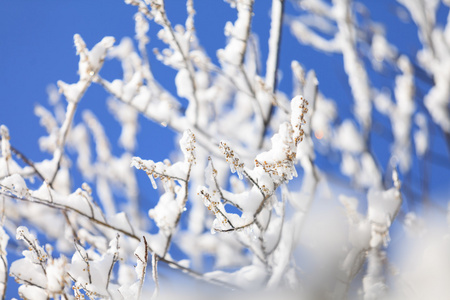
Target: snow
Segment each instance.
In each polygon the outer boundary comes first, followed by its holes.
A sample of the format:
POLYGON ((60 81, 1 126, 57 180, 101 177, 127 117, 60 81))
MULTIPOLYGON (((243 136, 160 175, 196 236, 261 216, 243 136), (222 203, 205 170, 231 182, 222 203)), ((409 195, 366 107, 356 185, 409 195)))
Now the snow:
POLYGON ((300 42, 304 44, 311 45, 320 50, 330 52, 335 52, 339 50, 338 45, 340 45, 333 40, 327 40, 316 34, 303 22, 297 21, 295 20, 290 23, 290 28, 292 33, 300 42))
POLYGON ((18 163, 10 157, 8 160, 6 157, 2 156, 1 158, 0 156, 0 178, 4 178, 12 174, 23 174, 23 176, 25 176, 33 172, 31 168, 32 167, 23 167, 25 168, 20 167, 18 163))
POLYGON ((286 272, 291 267, 289 267, 292 249, 293 240, 291 235, 294 229, 290 226, 292 223, 287 226, 283 228, 283 231, 278 247, 275 249, 273 257, 274 263, 273 261, 274 268, 272 272, 271 276, 267 284, 268 288, 273 288, 279 286, 280 282, 283 278, 286 272))
POLYGON ((141 276, 137 271, 136 273, 136 267, 127 264, 121 263, 120 265, 119 263, 118 278, 118 282, 120 286, 127 285, 129 285, 136 281, 136 278, 140 278, 138 277, 141 276))
POLYGON ((60 79, 57 83, 60 93, 63 93, 69 103, 76 103, 79 101, 81 94, 85 87, 86 86, 85 82, 80 81, 76 83, 72 84, 68 84, 64 82, 60 79))
POLYGON ((7 254, 6 249, 9 239, 9 237, 7 233, 5 231, 3 227, 0 227, 0 255, 5 255, 7 254))
POLYGON ((96 189, 98 197, 99 198, 101 202, 106 215, 107 216, 112 216, 117 213, 116 212, 116 208, 115 206, 113 194, 111 190, 108 182, 105 177, 99 176, 98 175, 96 182, 96 189))
POLYGON ((93 136, 96 148, 96 153, 100 162, 105 162, 109 160, 111 156, 110 144, 106 135, 103 127, 95 115, 91 111, 85 110, 82 115, 82 117, 86 125, 87 125, 93 136))
MULTIPOLYGON (((255 185, 250 191, 246 191, 241 193, 231 193, 227 191, 223 190, 224 197, 239 207, 244 211, 249 214, 255 213, 260 204, 263 199, 261 192, 255 185)), ((274 183, 270 182, 271 186, 274 183)))
POLYGON ((220 60, 233 66, 238 66, 242 63, 244 55, 246 51, 247 43, 247 38, 249 33, 252 14, 251 8, 253 4, 253 0, 246 0, 238 2, 236 7, 238 12, 238 17, 234 25, 227 23, 225 31, 225 35, 231 36, 226 48, 218 50, 217 55, 220 60))
POLYGON ((371 247, 375 247, 379 244, 382 243, 386 244, 389 240, 389 238, 386 231, 387 231, 399 210, 401 205, 401 199, 398 195, 399 192, 394 188, 389 189, 391 190, 383 191, 369 190, 368 195, 368 218, 372 225, 372 237, 370 243, 371 247))
POLYGON ((96 248, 103 253, 107 251, 107 239, 103 236, 97 236, 94 234, 83 228, 82 228, 77 231, 77 237, 78 237, 81 244, 83 244, 87 243, 92 246, 96 248))
POLYGON ((36 105, 34 109, 34 114, 40 118, 40 125, 44 127, 48 133, 52 133, 55 129, 57 129, 58 124, 56 120, 53 116, 50 111, 47 110, 47 109, 40 105, 36 105))
MULTIPOLYGON (((450 91, 450 58, 447 47, 450 29, 433 28, 438 1, 412 0, 406 4, 418 26, 424 46, 414 62, 403 56, 389 43, 380 25, 367 20, 362 4, 350 5, 349 0, 303 0, 298 6, 315 13, 287 20, 293 33, 303 42, 327 53, 342 54, 354 102, 353 116, 346 118, 338 117, 338 106, 320 92, 315 70, 304 70, 298 62, 292 62, 295 84, 291 102, 285 91, 272 90, 277 77, 278 30, 282 23, 282 1, 274 0, 265 81, 262 77, 258 39, 250 34, 254 0, 229 1, 237 10, 237 20, 226 24, 227 45, 217 52, 221 66, 216 66, 201 47, 195 32, 193 2, 188 0, 185 26, 170 24, 162 0, 137 0, 128 2, 139 6, 135 16, 137 48, 127 37, 114 47, 114 37, 105 37, 90 50, 79 34, 74 36, 75 47, 80 58, 78 67, 79 81, 71 84, 60 81, 58 86, 69 102, 64 115, 58 114, 55 94, 51 96, 55 114, 38 105, 35 110, 47 132, 39 142, 42 149, 53 155, 53 159, 32 163, 46 180, 40 182, 30 166, 22 168, 11 154, 8 129, 1 125, 2 147, 0 171, 5 217, 0 228, 0 254, 5 256, 9 235, 23 221, 51 239, 56 237, 55 253, 70 253, 71 259, 53 257, 51 246, 42 247, 26 227, 18 227, 17 235, 29 248, 9 268, 20 284, 21 296, 31 298, 53 298, 74 282, 74 294, 103 298, 146 298, 150 293, 142 291, 149 256, 163 265, 169 261, 199 272, 214 269, 204 277, 248 289, 274 289, 288 287, 307 293, 332 282, 333 287, 319 295, 345 298, 348 288, 360 289, 360 296, 367 299, 384 296, 387 272, 384 268, 384 251, 389 241, 389 230, 402 204, 399 176, 394 170, 394 188, 385 191, 379 159, 369 142, 372 134, 371 116, 380 112, 388 117, 392 126, 391 168, 399 167, 402 178, 417 160, 413 157, 411 139, 413 133, 418 163, 430 149, 428 127, 437 123, 445 132, 449 128, 448 107, 450 91), (134 156, 140 114, 178 133, 180 149, 170 158, 159 162, 134 156), (117 155, 107 127, 90 111, 78 112, 78 105, 91 83, 97 83, 109 93, 108 108, 122 130, 118 139, 122 154, 117 155), (157 35, 165 45, 165 49, 155 51, 156 58, 174 70, 176 95, 165 89, 166 82, 158 82, 151 70, 146 51, 149 40, 149 20, 163 26, 157 35), (327 170, 320 170, 314 159, 318 153, 341 165, 341 170, 361 192, 343 193, 343 186, 328 186, 327 170), (129 165, 144 172, 161 195, 147 214, 140 214, 135 170, 129 165), (387 89, 371 86, 366 69, 367 57, 377 69, 397 72, 394 86, 387 89), (420 70, 436 84, 424 93, 424 105, 433 118, 428 120, 423 107, 414 103, 416 78, 413 70, 420 70), (108 81, 98 74, 106 57, 117 59, 122 66, 123 78, 108 81), (78 189, 72 187, 72 148, 76 148, 78 166, 84 178, 95 187, 95 192, 85 183, 78 189), (362 213, 359 203, 367 195, 367 214, 362 213), (154 235, 148 233, 149 217, 155 221, 154 235), (23 280, 41 285, 46 291, 37 290, 23 280), (181 217, 184 210, 189 210, 187 226, 181 217), (117 197, 126 199, 125 207, 116 203, 117 197), (214 264, 203 265, 205 257, 214 259, 214 264), (189 100, 188 108, 179 101, 180 97, 189 100), (276 106, 268 124, 269 108, 276 106), (179 260, 178 247, 187 258, 179 260), (76 113, 82 115, 81 123, 74 117, 76 113), (372 103, 378 111, 372 114, 372 103), (94 141, 96 154, 91 154, 94 141)), ((436 245, 423 239, 431 232, 418 215, 407 213, 403 223, 408 237, 425 243, 424 265, 414 262, 419 268, 406 282, 432 284, 424 275, 439 274, 444 285, 449 274, 437 271, 448 248, 446 241, 436 245)))
POLYGON ((403 74, 396 77, 396 86, 394 92, 396 100, 396 108, 391 113, 390 117, 392 124, 392 128, 395 140, 394 143, 393 155, 398 157, 400 169, 403 172, 407 172, 411 166, 411 154, 410 135, 412 123, 412 116, 415 110, 414 100, 415 84, 413 74, 413 68, 409 60, 406 56, 400 56, 397 63, 403 74))
POLYGON ((25 197, 29 195, 29 191, 26 184, 24 179, 20 175, 16 173, 9 176, 0 181, 2 186, 6 187, 7 189, 15 194, 20 197, 25 197))
POLYGON ((71 263, 68 268, 68 272, 72 278, 74 278, 76 283, 75 285, 85 290, 86 294, 95 296, 105 297, 117 289, 117 286, 113 284, 108 284, 109 271, 113 263, 118 259, 117 254, 118 249, 115 247, 117 240, 113 239, 107 252, 101 255, 97 254, 91 249, 85 249, 78 245, 77 246, 77 252, 73 255, 71 263))
POLYGON ((386 115, 388 115, 395 110, 394 104, 393 104, 389 94, 385 93, 378 93, 374 98, 374 104, 377 110, 382 113, 386 115))
POLYGON ((27 228, 23 226, 17 228, 16 239, 24 241, 29 250, 24 250, 22 253, 25 257, 12 262, 10 269, 10 274, 15 277, 21 282, 21 280, 29 281, 33 284, 46 288, 47 284, 46 272, 43 266, 48 257, 44 249, 38 243, 34 235, 30 234, 27 228))
POLYGON ((204 274, 208 278, 219 280, 230 283, 236 286, 241 287, 250 288, 260 286, 265 280, 267 275, 264 266, 260 265, 250 265, 244 267, 237 271, 232 273, 228 273, 221 271, 215 271, 204 274))
POLYGON ((2 157, 4 157, 7 159, 9 158, 11 154, 10 151, 10 146, 9 141, 10 139, 9 132, 8 128, 4 125, 2 124, 0 127, 0 134, 2 138, 1 145, 2 153, 2 157))
POLYGON ((179 206, 179 205, 175 199, 175 194, 169 192, 165 192, 160 198, 157 205, 152 209, 148 213, 149 217, 155 220, 156 224, 161 231, 167 236, 169 236, 175 228, 176 222, 178 216, 182 211, 179 206))
POLYGON ((49 298, 49 295, 42 289, 38 287, 30 285, 21 285, 19 288, 18 292, 21 298, 26 299, 45 300, 49 298))
POLYGON ((144 243, 142 242, 141 242, 134 252, 135 257, 137 258, 136 263, 135 270, 137 277, 139 280, 143 280, 145 275, 145 270, 147 266, 148 261, 148 257, 147 250, 144 243))
POLYGON ((333 12, 338 26, 339 31, 335 38, 339 48, 342 53, 344 62, 344 68, 348 76, 348 78, 354 100, 354 111, 355 117, 364 129, 367 130, 371 124, 371 96, 370 85, 366 71, 357 53, 355 39, 357 29, 351 21, 352 16, 351 7, 345 0, 339 0, 334 2, 333 12))
MULTIPOLYGON (((183 182, 187 176, 189 165, 187 162, 179 162, 172 165, 168 160, 164 163, 160 162, 155 163, 154 161, 150 160, 143 160, 138 157, 133 157, 131 161, 131 166, 136 168, 140 170, 144 170, 147 174, 151 182, 154 189, 158 188, 157 187, 155 179, 160 178, 164 184, 171 184, 171 180, 174 179, 183 182)), ((186 154, 190 156, 186 157, 187 160, 191 159, 193 161, 194 156, 189 153, 193 153, 193 148, 185 148, 186 154)))
POLYGON ((107 53, 108 49, 112 47, 115 41, 114 37, 107 36, 109 37, 105 37, 98 43, 89 51, 89 60, 90 66, 93 70, 94 72, 98 72, 103 64, 105 58, 107 53))
POLYGON ((414 120, 418 127, 418 129, 414 134, 414 140, 416 152, 418 156, 423 157, 427 151, 429 146, 428 145, 428 138, 429 140, 428 133, 428 127, 427 123, 426 118, 423 114, 416 114, 415 118, 414 120))
POLYGON ((232 173, 237 173, 240 180, 243 178, 244 164, 240 159, 237 153, 229 146, 228 146, 227 142, 221 141, 219 145, 219 147, 225 158, 225 159, 229 165, 232 173))
MULTIPOLYGON (((137 121, 138 113, 133 107, 113 100, 108 101, 108 106, 109 110, 113 113, 116 119, 120 122, 122 126, 122 130, 119 139, 119 143, 122 147, 128 151, 133 151, 136 147, 136 136, 138 129, 137 121)), ((139 75, 141 74, 135 73, 139 75)), ((138 79, 141 80, 141 78, 138 79)))
POLYGON ((48 289, 51 293, 55 293, 62 292, 61 288, 63 287, 61 278, 67 280, 66 266, 68 262, 66 258, 63 256, 58 259, 54 259, 50 260, 46 268, 47 284, 48 289))
POLYGON ((129 221, 127 216, 125 212, 120 212, 116 214, 111 218, 110 217, 109 224, 110 224, 115 227, 115 228, 120 229, 126 232, 133 232, 133 229, 132 229, 129 221))
MULTIPOLYGON (((373 65, 374 63, 376 64, 380 63, 385 60, 390 61, 394 59, 397 55, 397 49, 389 44, 385 37, 382 33, 377 33, 372 37, 372 42, 371 51, 375 61, 376 62, 372 61, 373 65)), ((377 67, 380 68, 382 67, 377 67)))
POLYGON ((336 134, 335 142, 337 147, 342 150, 353 154, 357 154, 361 153, 364 149, 364 143, 361 136, 353 122, 349 120, 345 120, 340 126, 336 134))
POLYGON ((383 272, 383 262, 386 258, 384 257, 383 253, 374 249, 370 249, 368 255, 368 262, 367 273, 363 280, 364 299, 366 300, 379 299, 384 298, 388 292, 388 288, 384 280, 382 272, 383 272))
POLYGON ((195 136, 192 131, 188 130, 186 130, 180 140, 179 145, 180 143, 180 148, 185 158, 185 162, 191 164, 195 163, 195 156, 196 158, 195 149, 196 148, 195 143, 196 141, 195 136))
POLYGON ((88 132, 84 124, 79 124, 73 128, 71 132, 71 137, 70 142, 78 153, 77 166, 84 175, 89 180, 93 180, 95 175, 95 171, 91 165, 91 158, 92 154, 89 142, 89 137, 88 132))
POLYGON ((183 97, 189 99, 193 96, 193 85, 189 72, 186 68, 184 68, 179 70, 175 78, 175 84, 177 88, 177 94, 179 97, 183 97))
POLYGON ((264 217, 266 218, 265 222, 261 221, 260 222, 264 228, 267 224, 268 226, 267 230, 265 233, 264 239, 265 245, 265 249, 269 250, 269 251, 273 249, 277 246, 278 240, 280 238, 280 234, 283 226, 284 226, 282 217, 273 217, 273 215, 271 220, 270 218, 270 224, 269 221, 269 216, 270 212, 266 210, 264 210, 260 215, 265 215, 264 217))
POLYGON ((167 236, 162 232, 157 233, 159 234, 152 234, 147 237, 147 241, 149 245, 150 249, 152 249, 153 252, 162 257, 164 257, 164 255, 168 255, 169 254, 165 253, 165 249, 167 242, 167 236))
POLYGON ((374 159, 368 152, 364 152, 361 156, 361 168, 360 173, 356 179, 358 183, 362 186, 379 188, 381 184, 382 177, 374 159))
POLYGON ((403 225, 406 233, 409 237, 417 238, 421 238, 424 237, 428 230, 427 231, 425 220, 417 215, 416 213, 412 212, 408 212, 405 217, 404 220, 405 220, 403 225))
POLYGON ((123 298, 124 299, 137 299, 139 294, 139 282, 136 282, 132 284, 127 284, 121 285, 119 289, 118 290, 123 298))
POLYGON ((149 25, 145 17, 142 13, 137 13, 134 18, 135 20, 135 27, 136 37, 139 41, 141 43, 144 45, 148 43, 149 41, 149 37, 148 39, 147 33, 149 29, 149 25))
MULTIPOLYGON (((308 103, 303 96, 295 96, 291 101, 291 124, 293 131, 293 135, 296 145, 303 140, 303 126, 306 122, 304 116, 308 111, 307 107, 308 103)), ((281 126, 280 129, 281 132, 281 126)), ((284 133, 287 134, 289 133, 284 133)))
POLYGON ((267 58, 266 69, 266 80, 265 82, 268 87, 274 89, 276 80, 279 50, 279 42, 281 38, 280 34, 281 32, 283 8, 283 1, 273 1, 272 4, 271 16, 270 35, 268 43, 269 45, 269 53, 267 58))
POLYGON ((260 187, 266 189, 265 193, 270 194, 273 190, 273 182, 278 183, 284 180, 290 180, 297 175, 293 160, 295 159, 296 151, 295 146, 297 141, 301 141, 300 137, 302 136, 303 132, 300 127, 300 125, 295 129, 293 129, 290 123, 286 122, 280 125, 278 133, 271 138, 272 147, 269 151, 258 154, 255 159, 255 164, 258 169, 263 169, 266 174, 260 173, 262 177, 258 178, 260 187), (268 177, 269 173, 272 177, 268 177))

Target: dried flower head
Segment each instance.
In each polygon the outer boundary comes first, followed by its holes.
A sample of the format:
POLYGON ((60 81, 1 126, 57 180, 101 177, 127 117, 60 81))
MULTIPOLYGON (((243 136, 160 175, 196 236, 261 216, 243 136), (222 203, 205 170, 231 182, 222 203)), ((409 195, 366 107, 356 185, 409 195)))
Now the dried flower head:
POLYGON ((225 157, 226 161, 230 166, 230 168, 232 172, 233 173, 237 172, 238 175, 241 180, 242 178, 242 174, 244 167, 244 163, 241 162, 238 156, 225 142, 221 141, 219 145, 219 148, 222 152, 225 157))
POLYGON ((308 101, 302 96, 297 96, 292 99, 291 104, 291 124, 295 133, 293 134, 294 138, 295 146, 302 141, 304 136, 304 131, 302 127, 306 124, 305 115, 308 111, 308 101))

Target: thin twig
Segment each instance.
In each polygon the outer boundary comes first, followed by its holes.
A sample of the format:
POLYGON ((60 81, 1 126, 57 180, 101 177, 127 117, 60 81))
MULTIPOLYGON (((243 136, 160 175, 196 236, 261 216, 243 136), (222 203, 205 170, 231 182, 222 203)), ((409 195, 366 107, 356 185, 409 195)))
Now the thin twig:
MULTIPOLYGON (((184 272, 187 273, 193 277, 200 279, 204 281, 212 283, 217 285, 222 286, 229 288, 233 290, 239 290, 241 289, 237 286, 214 278, 205 277, 205 274, 198 272, 184 266, 183 266, 176 262, 157 255, 158 256, 158 260, 166 263, 170 266, 174 268, 179 269, 184 272)), ((151 253, 155 253, 155 252, 150 249, 151 253)))
MULTIPOLYGON (((179 223, 181 219, 181 215, 186 204, 188 199, 188 182, 189 182, 192 165, 192 163, 190 163, 186 178, 184 181, 184 193, 185 193, 184 197, 183 202, 178 213, 173 229, 177 228, 179 223)), ((164 251, 164 256, 166 255, 169 249, 170 245, 174 233, 173 230, 167 238, 166 245, 164 251)))
MULTIPOLYGON (((164 5, 164 2, 160 2, 162 3, 154 6, 159 12, 162 19, 162 24, 160 24, 170 35, 172 39, 173 43, 175 50, 179 52, 182 58, 185 68, 188 72, 191 86, 192 90, 192 95, 193 105, 195 105, 195 112, 194 127, 197 127, 198 118, 199 110, 199 101, 197 95, 197 90, 195 78, 195 71, 191 61, 187 58, 186 54, 182 48, 176 36, 173 28, 167 16, 164 5)), ((149 20, 154 19, 149 9, 146 7, 139 6, 140 10, 149 20)))
POLYGON ((140 276, 139 277, 139 282, 137 299, 139 300, 141 297, 142 288, 145 280, 146 270, 148 262, 148 251, 149 247, 146 239, 144 235, 143 237, 144 247, 145 247, 144 252, 144 258, 142 258, 135 254, 138 260, 139 259, 143 265, 142 272, 140 276))
POLYGON ((219 193, 220 197, 224 200, 224 203, 228 203, 239 209, 241 211, 243 210, 239 205, 230 200, 225 197, 219 184, 217 180, 217 171, 214 167, 214 165, 211 157, 210 157, 207 159, 211 162, 211 166, 213 170, 213 172, 212 173, 215 185, 216 188, 219 193))
MULTIPOLYGON (((220 157, 222 156, 217 146, 218 144, 211 135, 208 134, 204 131, 197 127, 192 127, 194 128, 190 128, 196 136, 196 141, 203 147, 209 151, 216 157, 220 157)), ((122 97, 110 89, 107 84, 106 81, 99 77, 98 83, 109 93, 120 101, 132 107, 141 114, 146 117, 154 121, 159 124, 162 124, 155 115, 150 115, 148 109, 142 109, 138 107, 134 104, 124 100, 122 97)), ((178 133, 183 133, 189 125, 184 118, 180 115, 181 122, 173 122, 173 119, 164 120, 164 125, 178 133)), ((151 102, 149 100, 147 103, 151 102)), ((180 111, 178 113, 182 114, 180 111)))
POLYGON ((105 290, 107 291, 111 298, 112 298, 108 289, 111 278, 112 273, 114 265, 118 261, 119 257, 118 248, 119 250, 119 239, 120 235, 118 233, 116 236, 116 247, 117 251, 114 253, 113 257, 108 273, 106 285, 105 290))
POLYGON ((78 248, 82 246, 77 245, 76 241, 74 241, 74 245, 76 249, 76 250, 82 259, 85 263, 86 264, 86 268, 88 275, 89 284, 92 284, 92 279, 90 271, 89 257, 87 252, 85 257, 81 252, 80 248, 78 248))
MULTIPOLYGON (((45 179, 43 175, 38 171, 33 161, 32 161, 20 151, 16 148, 11 145, 10 146, 10 150, 20 159, 26 164, 31 167, 37 176, 43 181, 45 181, 45 179)), ((0 135, 0 143, 2 139, 2 138, 0 135)))
POLYGON ((61 161, 64 153, 64 149, 67 137, 79 102, 92 82, 96 74, 94 73, 89 76, 87 80, 85 80, 81 90, 77 96, 77 98, 73 101, 68 102, 66 113, 66 117, 61 127, 59 132, 58 143, 58 148, 54 151, 54 156, 57 162, 57 165, 53 174, 48 184, 52 185, 60 168, 61 161))
POLYGON ((4 274, 4 278, 3 282, 0 282, 0 284, 3 284, 4 286, 2 292, 1 299, 4 300, 6 296, 7 283, 8 279, 8 265, 6 255, 1 254, 3 255, 0 256, 1 258, 1 259, 3 266, 5 270, 4 274))
POLYGON ((156 299, 159 293, 159 282, 158 275, 157 271, 158 257, 155 253, 153 253, 152 258, 152 276, 155 283, 155 288, 154 292, 152 296, 152 299, 156 299))
MULTIPOLYGON (((272 3, 271 25, 269 43, 269 52, 266 64, 266 76, 265 85, 271 89, 271 94, 275 94, 277 86, 277 76, 281 43, 282 20, 284 13, 284 0, 273 0, 272 3)), ((273 114, 274 106, 271 102, 268 109, 263 116, 263 129, 260 140, 258 149, 261 149, 263 145, 265 135, 266 135, 273 114)))
POLYGON ((26 202, 35 203, 47 206, 52 208, 59 209, 67 211, 71 211, 90 220, 90 221, 94 223, 114 230, 124 234, 136 240, 140 241, 140 238, 132 233, 116 227, 109 224, 104 221, 97 219, 93 216, 86 214, 79 210, 73 207, 59 203, 54 202, 52 203, 40 198, 36 197, 29 196, 25 197, 21 197, 14 194, 14 191, 9 188, 5 186, 0 184, 1 189, 0 194, 1 194, 7 197, 26 202))

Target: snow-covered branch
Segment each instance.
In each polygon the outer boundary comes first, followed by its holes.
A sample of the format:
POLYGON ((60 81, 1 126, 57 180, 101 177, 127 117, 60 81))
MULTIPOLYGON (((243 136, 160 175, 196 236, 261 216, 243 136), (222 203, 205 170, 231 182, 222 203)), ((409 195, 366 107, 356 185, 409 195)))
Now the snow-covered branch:
MULTIPOLYGON (((45 132, 38 143, 47 160, 25 149, 14 148, 20 138, 1 124, 0 189, 0 298, 9 296, 8 274, 19 284, 18 295, 26 299, 157 299, 171 295, 167 282, 172 277, 217 285, 225 293, 231 290, 289 291, 303 298, 348 299, 359 293, 363 299, 422 299, 429 283, 421 280, 421 271, 436 266, 433 258, 417 264, 419 272, 398 266, 398 278, 388 272, 398 265, 391 254, 398 245, 399 230, 416 244, 426 242, 424 233, 431 228, 415 211, 440 208, 440 202, 429 199, 429 178, 435 178, 433 156, 439 155, 441 164, 448 169, 448 157, 436 148, 436 130, 450 143, 450 24, 437 21, 440 1, 397 1, 407 9, 417 27, 422 48, 412 56, 393 44, 383 25, 372 20, 363 4, 347 0, 302 0, 296 1, 274 0, 266 16, 268 37, 266 53, 259 48, 257 16, 260 3, 253 0, 227 0, 233 19, 225 24, 223 43, 211 52, 200 38, 199 1, 187 0, 183 18, 173 18, 168 0, 125 0, 134 9, 135 32, 118 42, 108 35, 90 49, 78 33, 74 37, 78 66, 79 81, 71 84, 58 80, 59 91, 67 103, 62 101, 54 88, 49 88, 50 108, 36 104, 34 111, 45 132), (303 47, 299 47, 298 56, 289 58, 287 71, 280 69, 293 45, 285 48, 284 35, 318 52, 317 61, 324 60, 322 53, 330 53, 340 71, 324 74, 302 64, 303 47), (165 154, 161 161, 152 160, 149 149, 139 145, 150 136, 140 132, 148 120, 173 132, 179 142, 175 150, 160 149, 160 140, 150 138, 151 146, 165 154), (111 126, 97 106, 82 102, 92 84, 108 95, 104 111, 109 112, 118 125, 111 126), (327 79, 342 83, 348 93, 331 93, 325 88, 327 79), (105 67, 114 59, 122 72, 112 78, 105 67), (160 68, 172 68, 172 83, 160 75, 160 68), (282 90, 285 78, 292 78, 293 93, 282 90), (410 195, 421 192, 427 200, 416 204, 410 195), (155 38, 160 40, 160 49, 149 50, 155 38), (417 284, 417 295, 410 296, 411 283, 417 284), (265 66, 260 64, 261 53, 265 53, 265 66), (10 259, 12 251, 21 258, 10 259), (419 77, 428 79, 418 84, 419 77), (381 73, 387 80, 378 80, 381 73)), ((448 228, 442 228, 428 241, 433 248, 420 253, 447 254, 448 228)), ((447 283, 449 263, 437 268, 447 283)), ((435 299, 447 295, 447 287, 438 287, 435 299)), ((179 284, 182 291, 192 292, 193 288, 179 284)))

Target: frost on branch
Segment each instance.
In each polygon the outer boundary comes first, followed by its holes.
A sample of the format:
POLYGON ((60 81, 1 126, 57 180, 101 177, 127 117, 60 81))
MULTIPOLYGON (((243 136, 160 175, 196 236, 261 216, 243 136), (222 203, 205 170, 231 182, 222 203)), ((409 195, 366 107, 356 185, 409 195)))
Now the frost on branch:
POLYGON ((3 297, 6 295, 7 282, 8 278, 7 279, 8 273, 7 248, 9 237, 7 233, 5 231, 3 227, 0 227, 0 260, 1 258, 0 267, 0 273, 2 277, 1 276, 0 283, 0 296, 3 297))
POLYGON ((348 237, 350 246, 346 253, 342 262, 340 278, 343 281, 337 285, 334 292, 338 295, 345 294, 349 287, 348 282, 353 279, 363 266, 365 259, 364 252, 368 251, 367 256, 368 266, 363 281, 364 299, 375 299, 386 295, 387 289, 383 273, 385 254, 382 249, 387 247, 389 243, 389 230, 400 208, 402 202, 402 198, 400 192, 400 184, 397 171, 394 169, 392 176, 394 187, 388 190, 370 190, 367 196, 368 207, 366 217, 358 212, 358 200, 350 197, 341 196, 340 200, 346 211, 348 221, 349 231, 348 237))
POLYGON ((118 289, 119 286, 110 282, 114 265, 120 258, 119 253, 119 235, 109 243, 109 247, 107 251, 101 255, 95 252, 91 249, 85 249, 79 245, 75 244, 76 251, 73 256, 67 271, 68 275, 74 283, 74 287, 73 287, 75 298, 82 294, 79 292, 83 291, 89 298, 103 298, 107 297, 113 299, 120 296, 118 289))
MULTIPOLYGON (((11 152, 10 137, 8 128, 4 125, 0 126, 1 145, 0 168, 0 180, 6 177, 14 174, 15 175, 20 174, 24 175, 30 172, 30 169, 26 167, 24 168, 20 167, 18 163, 13 159, 11 152)), ((21 183, 19 186, 23 186, 21 183)), ((16 176, 12 178, 17 178, 16 176)))
POLYGON ((389 241, 389 237, 387 231, 398 212, 400 208, 402 200, 400 193, 400 183, 397 171, 394 169, 392 176, 394 183, 394 187, 386 191, 378 192, 371 190, 368 194, 368 218, 372 225, 372 238, 370 242, 371 247, 376 247, 382 243, 385 247, 389 241))
POLYGON ((235 23, 227 22, 225 29, 225 35, 229 37, 229 41, 225 49, 218 50, 217 56, 224 62, 236 67, 242 64, 244 56, 246 52, 247 42, 251 24, 253 0, 245 0, 243 1, 238 1, 236 4, 236 8, 238 13, 238 17, 235 23))
MULTIPOLYGON (((1 142, 1 151, 2 155, 1 160, 2 166, 2 170, 6 171, 6 175, 10 174, 9 168, 10 170, 9 162, 11 159, 11 154, 9 141, 10 139, 8 128, 4 125, 1 125, 0 130, 1 135, 2 139, 1 142)), ((1 177, 4 177, 3 173, 1 177)))
POLYGON ((22 252, 24 257, 12 263, 10 271, 10 275, 14 277, 17 282, 21 284, 19 288, 19 295, 24 298, 42 299, 46 299, 50 297, 56 297, 59 295, 63 295, 68 292, 69 278, 67 272, 68 263, 65 257, 55 258, 52 257, 52 247, 48 244, 45 249, 41 246, 33 234, 30 233, 26 227, 19 227, 17 230, 16 239, 23 240, 28 249, 22 252))
POLYGON ((195 164, 195 160, 196 156, 195 151, 196 146, 195 145, 196 140, 195 139, 195 135, 189 130, 188 130, 183 133, 182 139, 181 137, 180 142, 180 147, 185 159, 185 163, 187 163, 190 165, 195 164))
POLYGON ((121 134, 119 139, 119 143, 122 147, 128 151, 133 151, 136 146, 136 136, 138 129, 138 114, 136 110, 131 107, 127 105, 113 100, 108 101, 108 106, 110 110, 114 115, 117 120, 119 121, 122 126, 121 134))
POLYGON ((19 174, 14 174, 12 175, 7 177, 1 180, 1 188, 11 192, 20 197, 24 197, 30 194, 25 181, 19 174))
POLYGON ((400 169, 404 172, 407 172, 411 166, 411 139, 412 117, 415 111, 414 99, 415 87, 414 85, 413 68, 410 62, 406 56, 400 56, 397 62, 398 66, 402 72, 402 74, 396 77, 396 85, 394 93, 397 102, 393 103, 387 94, 379 94, 375 99, 375 106, 380 112, 389 116, 392 125, 392 129, 394 137, 394 142, 392 154, 399 162, 400 169))
POLYGON ((302 96, 295 96, 291 102, 291 118, 290 123, 286 122, 281 124, 278 133, 272 137, 272 149, 256 156, 255 163, 255 167, 261 167, 266 173, 270 175, 273 181, 277 184, 291 180, 298 175, 294 165, 295 163, 297 152, 297 146, 304 140, 304 131, 303 127, 306 123, 305 119, 305 115, 308 111, 307 107, 308 103, 302 96))
POLYGON ((231 172, 233 173, 237 173, 240 179, 242 179, 242 172, 244 168, 244 163, 240 161, 239 156, 224 142, 220 142, 219 147, 223 154, 227 163, 230 165, 231 172))
POLYGON ((163 162, 154 162, 150 160, 143 160, 139 157, 135 157, 132 159, 131 166, 146 172, 152 184, 153 188, 157 189, 155 179, 160 178, 168 189, 173 187, 174 180, 181 182, 187 181, 191 167, 195 162, 195 137, 189 129, 183 135, 180 141, 180 147, 184 155, 185 161, 183 162, 178 162, 174 164, 167 160, 163 162))
POLYGON ((149 217, 154 219, 159 229, 158 235, 153 235, 149 242, 150 246, 158 256, 164 257, 169 249, 171 241, 180 220, 181 214, 185 211, 185 207, 188 199, 188 184, 192 166, 195 164, 195 137, 190 130, 185 132, 180 140, 180 146, 185 157, 183 162, 178 162, 173 164, 168 160, 156 163, 150 160, 143 160, 137 156, 132 159, 131 165, 138 169, 146 172, 154 188, 157 188, 155 179, 159 178, 163 182, 164 192, 160 197, 156 206, 148 212, 149 217))
POLYGON ((288 181, 297 176, 297 173, 294 165, 296 154, 296 144, 301 141, 303 132, 299 124, 300 130, 297 129, 297 134, 294 138, 295 131, 292 127, 291 124, 286 122, 280 125, 279 132, 272 137, 272 149, 267 152, 262 153, 257 156, 255 160, 255 167, 260 167, 270 176, 275 183, 281 183, 284 181, 288 181))
MULTIPOLYGON (((257 155, 255 159, 255 167, 252 169, 246 168, 228 144, 221 142, 220 147, 232 171, 240 173, 241 180, 246 179, 252 185, 243 191, 234 193, 228 191, 220 186, 218 180, 218 171, 214 166, 213 161, 210 157, 206 173, 205 183, 209 186, 199 188, 198 193, 205 205, 215 216, 211 229, 212 233, 217 232, 221 233, 228 232, 238 235, 251 251, 255 258, 252 264, 232 273, 227 273, 218 271, 207 274, 208 278, 215 276, 239 286, 255 287, 261 285, 265 278, 271 277, 270 286, 277 286, 283 277, 283 271, 289 268, 287 260, 291 254, 290 250, 294 242, 288 237, 281 239, 281 233, 286 227, 286 234, 289 236, 294 227, 285 224, 283 228, 285 203, 279 201, 276 195, 279 186, 292 180, 297 174, 295 163, 297 144, 301 142, 304 134, 302 127, 305 123, 304 117, 307 112, 306 106, 307 102, 300 96, 293 99, 291 122, 285 122, 281 124, 278 132, 272 138, 272 149, 257 155), (228 204, 238 209, 240 213, 236 214, 227 209, 228 204), (270 272, 262 271, 263 264, 270 272), (253 276, 249 274, 259 273, 259 276, 253 276), (292 129, 295 125, 297 130, 292 129)), ((295 271, 291 270, 290 277, 295 281, 295 271)))
POLYGON ((108 49, 112 47, 115 41, 114 37, 105 37, 90 50, 88 50, 84 41, 79 34, 74 34, 74 42, 77 53, 80 57, 78 68, 78 73, 80 77, 79 82, 72 84, 68 84, 62 81, 58 81, 58 85, 61 93, 63 93, 69 103, 78 103, 81 97, 94 78, 98 73, 103 65, 108 49))
POLYGON ((293 129, 293 138, 296 147, 303 139, 304 132, 302 127, 306 124, 305 115, 308 111, 307 107, 309 103, 301 96, 297 96, 291 100, 291 125, 293 129))

